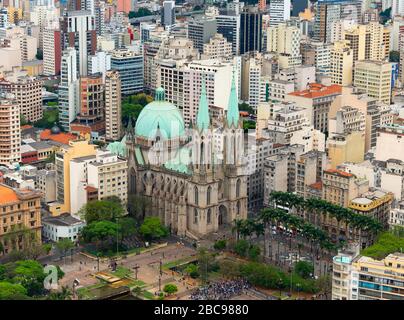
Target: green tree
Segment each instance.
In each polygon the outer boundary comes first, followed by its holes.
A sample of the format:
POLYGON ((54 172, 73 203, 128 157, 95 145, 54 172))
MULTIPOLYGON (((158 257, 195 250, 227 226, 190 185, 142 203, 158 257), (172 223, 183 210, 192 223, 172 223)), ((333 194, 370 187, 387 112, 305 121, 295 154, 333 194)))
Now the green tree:
POLYGON ((96 242, 98 245, 104 242, 109 239, 115 239, 119 228, 118 224, 110 221, 95 221, 88 225, 83 228, 81 234, 82 239, 86 243, 96 242))
POLYGON ((247 240, 243 239, 242 239, 238 241, 237 242, 234 247, 234 251, 239 255, 243 257, 245 257, 247 254, 248 250, 250 246, 247 240))
POLYGON ((20 114, 20 126, 26 125, 30 123, 30 122, 26 120, 26 117, 22 114, 20 114))
POLYGON ((246 103, 244 102, 240 104, 239 105, 239 111, 245 111, 251 114, 254 114, 254 109, 246 103))
POLYGON ((294 272, 303 278, 309 278, 311 277, 309 276, 314 274, 314 269, 313 264, 310 263, 306 261, 300 261, 296 263, 294 268, 294 272))
POLYGON ((146 217, 144 221, 140 227, 139 231, 143 238, 149 241, 165 237, 168 235, 168 229, 164 226, 161 223, 160 219, 157 217, 146 217))
POLYGON ((226 247, 227 241, 224 239, 223 239, 216 241, 214 244, 214 249, 219 250, 224 250, 226 247))
POLYGON ((212 253, 210 252, 209 252, 207 248, 202 247, 198 249, 197 258, 198 256, 198 264, 199 268, 198 269, 203 283, 206 283, 208 279, 209 272, 213 270, 212 269, 215 263, 215 259, 212 253))
POLYGON ((44 290, 43 282, 45 278, 45 274, 42 266, 39 262, 32 260, 25 260, 12 263, 12 269, 10 277, 11 278, 11 282, 19 284, 23 286, 27 290, 27 294, 30 296, 42 294, 44 290))
POLYGON ((190 277, 194 279, 198 277, 199 276, 198 267, 196 264, 192 264, 192 263, 188 265, 184 270, 190 277))
POLYGON ((153 15, 153 11, 152 13, 148 8, 142 7, 137 10, 139 11, 130 11, 128 15, 129 19, 142 17, 147 16, 153 15))
POLYGON ((5 281, 0 281, 0 300, 20 300, 28 298, 27 295, 27 290, 20 284, 16 283, 12 283, 5 281))
POLYGON ((169 295, 171 295, 177 292, 178 290, 177 286, 173 284, 166 284, 163 289, 163 291, 167 293, 169 295))
POLYGON ((249 249, 248 250, 248 255, 249 259, 254 260, 252 261, 257 261, 259 258, 261 251, 260 247, 256 245, 251 245, 249 249))
POLYGON ((74 243, 68 238, 63 238, 59 240, 55 245, 59 252, 62 253, 66 261, 66 256, 70 249, 74 248, 74 243))
POLYGON ((390 51, 389 56, 389 60, 390 62, 394 62, 399 63, 400 61, 400 52, 398 51, 390 51))
POLYGON ((93 222, 105 220, 115 222, 116 218, 122 217, 125 213, 125 211, 121 204, 114 201, 102 200, 90 201, 79 210, 79 215, 84 218, 88 225, 93 222))
POLYGON ((43 244, 42 246, 43 250, 46 255, 50 255, 49 254, 52 249, 52 244, 48 243, 49 244, 43 244))
POLYGON ((130 215, 134 218, 139 221, 143 221, 146 214, 146 213, 150 211, 151 205, 151 199, 148 197, 140 195, 129 195, 127 204, 128 208, 129 215, 130 215))
POLYGON ((67 287, 63 285, 60 291, 52 292, 47 296, 47 300, 71 300, 73 295, 72 291, 67 287))
POLYGON ((133 218, 129 217, 123 217, 119 219, 118 218, 119 234, 121 237, 121 239, 134 235, 136 232, 136 222, 133 218))

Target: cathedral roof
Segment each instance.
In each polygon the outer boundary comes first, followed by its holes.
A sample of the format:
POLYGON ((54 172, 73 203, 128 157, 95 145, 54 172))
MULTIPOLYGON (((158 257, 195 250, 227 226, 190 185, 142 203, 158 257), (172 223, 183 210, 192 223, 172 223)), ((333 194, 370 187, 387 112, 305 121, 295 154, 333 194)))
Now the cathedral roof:
POLYGON ((177 151, 175 156, 173 157, 168 161, 164 164, 164 167, 170 170, 185 174, 191 174, 191 172, 189 168, 189 165, 191 161, 191 157, 190 150, 188 147, 183 147, 177 151))
POLYGON ((234 123, 235 128, 236 127, 238 126, 239 118, 238 98, 235 81, 235 76, 233 72, 233 74, 232 83, 227 112, 227 123, 230 128, 234 123))
POLYGON ((183 136, 185 133, 185 127, 183 118, 179 109, 173 104, 165 100, 164 89, 158 88, 156 91, 155 100, 144 107, 139 116, 136 123, 135 130, 136 136, 140 136, 149 139, 153 139, 159 131, 163 139, 171 139, 183 136))
POLYGON ((122 139, 121 141, 116 141, 108 144, 107 149, 109 151, 113 154, 114 154, 121 157, 126 157, 126 138, 127 140, 126 134, 122 139))
POLYGON ((197 126, 199 130, 204 130, 209 128, 210 124, 210 119, 209 114, 207 97, 206 92, 206 88, 205 81, 203 78, 202 84, 201 97, 200 95, 199 106, 197 116, 197 126))

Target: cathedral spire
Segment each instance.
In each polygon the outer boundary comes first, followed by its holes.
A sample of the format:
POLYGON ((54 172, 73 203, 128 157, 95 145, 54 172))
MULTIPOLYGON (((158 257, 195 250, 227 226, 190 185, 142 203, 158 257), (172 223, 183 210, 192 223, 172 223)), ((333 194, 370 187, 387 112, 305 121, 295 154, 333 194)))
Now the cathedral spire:
POLYGON ((233 68, 233 74, 232 78, 231 91, 230 93, 228 106, 227 113, 227 123, 230 128, 233 123, 236 128, 238 126, 239 118, 238 98, 235 81, 235 71, 233 68))
POLYGON ((210 125, 210 121, 208 105, 206 90, 205 78, 203 75, 202 82, 202 86, 200 98, 199 102, 199 106, 197 116, 197 126, 199 130, 203 130, 208 129, 210 125))

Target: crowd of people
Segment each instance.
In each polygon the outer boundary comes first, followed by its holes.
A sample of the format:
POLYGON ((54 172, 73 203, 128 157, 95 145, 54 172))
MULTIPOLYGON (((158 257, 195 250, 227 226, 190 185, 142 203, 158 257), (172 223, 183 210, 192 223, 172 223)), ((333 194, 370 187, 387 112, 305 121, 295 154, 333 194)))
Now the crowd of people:
POLYGON ((223 281, 212 283, 207 286, 196 289, 190 296, 192 300, 227 300, 232 297, 237 296, 241 294, 246 290, 250 289, 251 287, 250 283, 243 279, 236 279, 238 280, 223 281))

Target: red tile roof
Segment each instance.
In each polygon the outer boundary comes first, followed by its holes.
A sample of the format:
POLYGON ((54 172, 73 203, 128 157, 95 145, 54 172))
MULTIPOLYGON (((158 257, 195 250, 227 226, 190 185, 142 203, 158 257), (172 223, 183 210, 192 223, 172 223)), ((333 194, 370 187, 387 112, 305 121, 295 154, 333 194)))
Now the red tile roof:
POLYGON ((323 172, 333 174, 337 174, 341 176, 349 177, 353 177, 354 175, 350 173, 340 170, 332 169, 328 169, 323 172))
POLYGON ((65 144, 69 144, 70 141, 74 141, 78 139, 79 138, 75 135, 71 133, 66 133, 62 132, 57 134, 52 134, 51 131, 52 130, 46 129, 45 130, 41 132, 40 137, 41 140, 50 140, 61 143, 65 144))
POLYGON ((332 84, 334 85, 327 86, 320 84, 315 83, 311 83, 310 85, 309 83, 309 89, 308 89, 301 91, 296 91, 288 94, 294 96, 298 96, 306 98, 314 98, 331 95, 337 94, 341 94, 342 90, 342 87, 338 85, 332 84))

